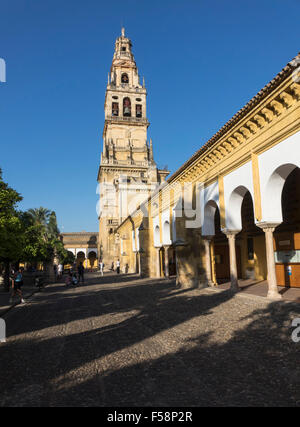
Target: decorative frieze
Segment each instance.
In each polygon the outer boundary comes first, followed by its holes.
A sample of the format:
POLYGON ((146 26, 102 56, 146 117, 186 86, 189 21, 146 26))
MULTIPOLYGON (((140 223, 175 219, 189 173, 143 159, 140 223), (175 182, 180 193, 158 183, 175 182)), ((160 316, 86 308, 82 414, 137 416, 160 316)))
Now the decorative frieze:
POLYGON ((254 119, 260 128, 263 128, 267 123, 263 115, 259 114, 256 114, 254 117, 254 119))
POLYGON ((283 110, 284 112, 284 107, 283 103, 276 100, 272 100, 270 104, 273 108, 276 114, 278 115, 282 114, 283 110))
POLYGON ((271 122, 273 120, 274 116, 274 114, 272 110, 268 108, 267 109, 266 107, 261 110, 263 114, 266 118, 268 122, 271 122))
POLYGON ((286 108, 287 108, 291 107, 294 103, 295 101, 292 95, 285 91, 279 95, 282 100, 284 101, 286 108))

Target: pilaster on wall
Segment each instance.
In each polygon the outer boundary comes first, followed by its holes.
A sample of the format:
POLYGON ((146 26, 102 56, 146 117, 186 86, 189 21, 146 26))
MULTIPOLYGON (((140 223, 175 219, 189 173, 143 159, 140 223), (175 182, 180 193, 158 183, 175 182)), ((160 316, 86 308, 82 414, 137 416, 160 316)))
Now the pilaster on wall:
POLYGON ((225 208, 224 189, 224 183, 223 176, 219 176, 218 178, 219 194, 219 202, 220 216, 220 220, 221 228, 226 228, 225 215, 225 208))
POLYGON ((252 152, 251 154, 252 166, 253 181, 254 197, 254 207, 255 217, 256 221, 261 221, 262 217, 261 195, 260 184, 259 166, 258 163, 258 155, 252 152))

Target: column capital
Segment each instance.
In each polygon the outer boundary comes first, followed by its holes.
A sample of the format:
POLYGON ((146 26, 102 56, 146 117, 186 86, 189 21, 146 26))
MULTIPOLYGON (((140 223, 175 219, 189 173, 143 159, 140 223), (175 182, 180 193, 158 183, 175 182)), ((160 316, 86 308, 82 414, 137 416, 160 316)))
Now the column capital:
POLYGON ((227 236, 227 238, 233 237, 232 238, 236 236, 239 232, 240 233, 241 230, 230 230, 225 228, 223 230, 222 228, 222 232, 227 236))
POLYGON ((280 223, 266 222, 258 222, 257 221, 256 226, 260 228, 265 232, 270 231, 274 232, 275 228, 280 225, 280 223))

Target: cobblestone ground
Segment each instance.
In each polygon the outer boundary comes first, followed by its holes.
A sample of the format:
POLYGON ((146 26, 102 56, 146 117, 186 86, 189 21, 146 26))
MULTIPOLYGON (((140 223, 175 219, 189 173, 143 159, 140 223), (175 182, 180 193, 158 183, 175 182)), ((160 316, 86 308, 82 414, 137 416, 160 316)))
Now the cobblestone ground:
POLYGON ((102 278, 90 275, 87 285, 69 289, 61 284, 49 286, 43 293, 37 294, 24 306, 15 307, 6 316, 8 343, 0 345, 0 406, 240 406, 300 406, 300 376, 299 355, 300 345, 291 340, 291 320, 300 316, 299 304, 287 303, 270 303, 264 300, 247 296, 233 297, 228 291, 214 292, 207 290, 177 290, 173 281, 153 281, 139 280, 135 277, 109 276, 102 278))

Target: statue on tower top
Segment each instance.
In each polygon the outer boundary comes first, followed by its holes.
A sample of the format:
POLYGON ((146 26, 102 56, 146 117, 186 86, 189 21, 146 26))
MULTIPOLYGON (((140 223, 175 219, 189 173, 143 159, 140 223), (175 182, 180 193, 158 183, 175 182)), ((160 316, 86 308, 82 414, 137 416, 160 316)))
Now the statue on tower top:
POLYGON ((121 32, 122 37, 125 37, 125 29, 126 28, 122 27, 121 32))

